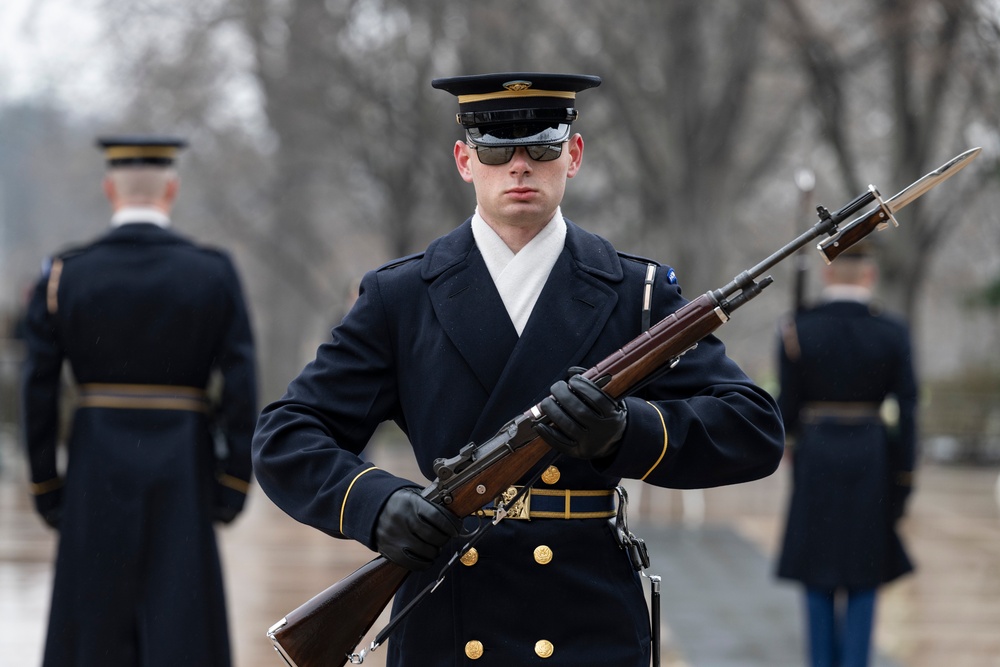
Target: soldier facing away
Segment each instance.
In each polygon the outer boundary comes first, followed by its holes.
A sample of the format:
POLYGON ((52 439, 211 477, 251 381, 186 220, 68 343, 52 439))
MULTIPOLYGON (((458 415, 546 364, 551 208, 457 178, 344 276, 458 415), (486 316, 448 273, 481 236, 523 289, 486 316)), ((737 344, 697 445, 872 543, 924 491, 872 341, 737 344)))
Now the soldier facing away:
POLYGON ((913 570, 896 530, 910 493, 916 460, 916 418, 917 388, 908 327, 903 322, 880 311, 871 299, 877 276, 873 243, 864 241, 845 252, 824 270, 824 287, 819 304, 800 313, 783 327, 779 352, 780 386, 779 402, 787 431, 797 439, 791 448, 793 485, 777 573, 804 586, 809 662, 812 667, 865 667, 868 663, 878 587, 913 570), (899 408, 896 423, 887 427, 881 416, 882 403, 890 396, 899 408))
POLYGON ((392 419, 407 436, 423 475, 433 480, 433 460, 453 456, 465 443, 486 441, 508 420, 553 393, 542 405, 552 424, 537 429, 562 457, 527 474, 541 474, 525 501, 524 520, 508 518, 495 525, 388 639, 389 666, 440 667, 473 662, 484 665, 646 666, 650 660, 650 620, 639 578, 607 523, 615 514, 614 489, 623 477, 677 489, 735 483, 770 475, 781 460, 783 433, 775 402, 726 357, 722 342, 710 336, 682 358, 676 368, 619 402, 571 369, 592 366, 642 332, 644 311, 655 323, 685 303, 670 267, 615 251, 609 242, 564 219, 560 206, 567 183, 581 168, 585 142, 570 127, 577 117, 576 95, 601 83, 596 76, 517 72, 436 79, 431 85, 457 96, 462 137, 452 148, 459 176, 475 188, 477 207, 468 219, 419 254, 394 261, 364 275, 355 305, 280 400, 263 409, 254 439, 254 471, 265 492, 291 516, 334 537, 357 540, 411 571, 393 602, 396 612, 436 577, 444 561, 463 544, 454 537, 488 519, 471 515, 463 521, 415 492, 423 483, 399 477, 358 457, 379 424, 392 419))
POLYGON ((108 166, 103 188, 113 210, 112 229, 92 242, 57 254, 46 264, 29 303, 26 336, 27 356, 23 381, 24 427, 34 500, 43 519, 60 533, 43 667, 175 667, 179 665, 229 666, 230 654, 222 575, 213 522, 230 523, 242 509, 251 477, 250 444, 257 412, 254 349, 247 309, 235 267, 225 252, 197 245, 171 229, 170 213, 179 187, 173 162, 185 142, 173 137, 127 136, 100 139, 108 166), (67 361, 77 396, 64 471, 57 460, 60 374, 67 361), (213 378, 221 378, 221 391, 206 392, 213 378))

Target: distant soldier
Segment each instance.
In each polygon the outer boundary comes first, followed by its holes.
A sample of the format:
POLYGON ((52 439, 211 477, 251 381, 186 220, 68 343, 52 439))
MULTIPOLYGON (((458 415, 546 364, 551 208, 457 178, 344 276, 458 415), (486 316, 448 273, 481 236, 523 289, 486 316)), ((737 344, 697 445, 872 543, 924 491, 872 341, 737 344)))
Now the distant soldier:
POLYGON ((142 136, 99 139, 109 165, 103 188, 113 210, 112 229, 92 243, 63 252, 48 260, 29 303, 26 332, 27 356, 23 381, 24 429, 30 464, 31 488, 39 514, 60 533, 44 667, 176 667, 180 665, 229 666, 230 658, 223 581, 212 521, 228 523, 242 510, 251 475, 250 444, 257 411, 254 351, 247 309, 235 267, 225 252, 198 246, 170 229, 170 213, 180 184, 173 166, 184 140, 142 136), (65 469, 56 461, 62 362, 68 361, 77 395, 65 469), (212 378, 221 378, 221 391, 206 392, 212 378))
POLYGON ((798 581, 805 585, 810 663, 813 667, 859 667, 868 665, 877 587, 913 570, 894 527, 904 512, 916 461, 916 413, 917 389, 908 328, 903 322, 879 312, 870 301, 878 273, 869 242, 852 247, 825 269, 821 303, 796 315, 783 329, 779 354, 781 387, 779 403, 787 432, 797 438, 793 451, 793 487, 777 576, 798 581), (893 397, 898 405, 898 422, 890 426, 884 425, 879 411, 886 397, 893 397))

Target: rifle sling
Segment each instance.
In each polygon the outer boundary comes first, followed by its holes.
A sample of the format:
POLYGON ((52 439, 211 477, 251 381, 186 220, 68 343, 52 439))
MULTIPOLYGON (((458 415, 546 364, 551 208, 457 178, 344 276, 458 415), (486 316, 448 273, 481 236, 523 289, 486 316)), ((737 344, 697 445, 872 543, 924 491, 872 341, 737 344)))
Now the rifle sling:
POLYGON ((642 331, 648 330, 651 325, 651 314, 652 292, 654 282, 656 267, 655 263, 650 262, 647 266, 647 270, 644 282, 641 318, 641 323, 642 331))

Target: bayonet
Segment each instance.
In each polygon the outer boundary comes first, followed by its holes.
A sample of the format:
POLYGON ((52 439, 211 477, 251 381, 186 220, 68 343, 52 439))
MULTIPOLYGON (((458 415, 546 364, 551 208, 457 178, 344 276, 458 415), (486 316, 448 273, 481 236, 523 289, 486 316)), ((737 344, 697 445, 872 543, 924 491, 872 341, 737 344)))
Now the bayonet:
POLYGON ((955 157, 935 170, 927 174, 886 201, 885 204, 890 210, 894 214, 927 192, 952 176, 969 164, 982 149, 978 147, 968 150, 955 157))
POLYGON ((890 224, 899 226, 894 214, 958 172, 972 162, 982 149, 978 147, 968 150, 953 158, 933 171, 925 175, 887 200, 883 199, 874 185, 869 185, 869 192, 858 199, 868 203, 874 201, 879 204, 875 207, 839 229, 835 227, 830 231, 831 237, 818 244, 817 248, 829 264, 839 255, 875 230, 884 228, 890 224))

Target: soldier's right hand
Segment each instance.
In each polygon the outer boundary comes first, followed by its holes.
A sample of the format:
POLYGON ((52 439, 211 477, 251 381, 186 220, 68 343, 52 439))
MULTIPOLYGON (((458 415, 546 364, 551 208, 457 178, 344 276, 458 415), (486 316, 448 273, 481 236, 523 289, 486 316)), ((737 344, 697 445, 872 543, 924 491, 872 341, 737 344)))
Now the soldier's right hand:
POLYGON ((439 554, 446 543, 459 534, 462 524, 460 519, 443 508, 423 498, 415 488, 408 487, 396 491, 388 499, 376 522, 376 544, 380 553, 393 562, 408 569, 417 571, 426 569, 439 554))
POLYGON ((904 516, 908 499, 912 490, 910 484, 905 484, 895 483, 890 489, 889 493, 890 515, 893 522, 897 522, 904 516))

